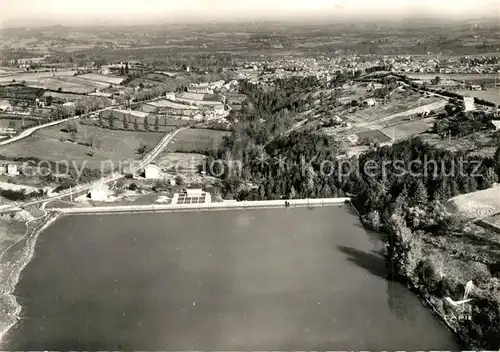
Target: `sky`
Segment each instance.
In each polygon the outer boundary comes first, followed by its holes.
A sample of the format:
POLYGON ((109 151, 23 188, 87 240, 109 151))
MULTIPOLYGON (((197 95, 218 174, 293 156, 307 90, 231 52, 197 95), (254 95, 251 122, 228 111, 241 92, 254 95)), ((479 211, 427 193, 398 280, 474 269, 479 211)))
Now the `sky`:
POLYGON ((500 0, 0 0, 0 15, 2 27, 55 24, 69 25, 74 24, 109 24, 120 23, 146 24, 150 22, 168 22, 174 20, 186 21, 193 20, 249 20, 321 16, 344 17, 361 17, 366 16, 394 18, 418 16, 474 18, 500 16, 500 0))

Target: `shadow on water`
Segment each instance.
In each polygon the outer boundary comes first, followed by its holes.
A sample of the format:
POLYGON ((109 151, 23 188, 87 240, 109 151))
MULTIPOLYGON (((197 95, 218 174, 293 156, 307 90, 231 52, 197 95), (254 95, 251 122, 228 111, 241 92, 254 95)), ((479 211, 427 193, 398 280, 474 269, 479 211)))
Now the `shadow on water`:
POLYGON ((384 279, 387 279, 387 271, 385 265, 385 260, 383 256, 379 254, 371 252, 366 252, 352 247, 344 246, 337 246, 338 250, 347 255, 348 255, 348 260, 351 262, 373 274, 384 279))

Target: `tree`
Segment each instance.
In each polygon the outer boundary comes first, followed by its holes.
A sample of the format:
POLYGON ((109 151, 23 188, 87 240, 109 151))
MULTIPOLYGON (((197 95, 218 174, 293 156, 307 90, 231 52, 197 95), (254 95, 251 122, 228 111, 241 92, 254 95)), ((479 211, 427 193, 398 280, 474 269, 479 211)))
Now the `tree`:
POLYGON ((155 131, 159 131, 160 124, 159 123, 159 116, 157 115, 155 119, 155 122, 154 127, 155 131))
POLYGON ((10 120, 8 126, 8 128, 13 129, 17 128, 16 127, 16 122, 14 120, 10 120))
POLYGON ((103 118, 100 114, 98 121, 99 127, 103 128, 104 127, 104 123, 103 118))
POLYGON ((179 186, 183 184, 184 182, 183 178, 179 175, 178 174, 175 178, 175 181, 176 185, 180 185, 179 186))
POLYGON ((435 78, 431 80, 431 84, 434 85, 438 85, 440 83, 441 79, 439 76, 436 76, 435 78))
POLYGON ((136 131, 140 130, 139 129, 139 127, 138 122, 136 118, 134 118, 133 123, 135 132, 136 131))
POLYGON ((113 129, 115 127, 114 122, 115 124, 115 118, 113 114, 110 114, 108 118, 108 124, 109 128, 113 129))
POLYGON ((123 127, 124 129, 128 129, 128 121, 126 116, 123 117, 123 121, 122 124, 123 122, 123 127))
POLYGON ((149 127, 148 116, 145 116, 144 119, 144 127, 145 131, 149 131, 149 127))
POLYGON ((411 198, 411 205, 414 206, 418 206, 423 208, 427 205, 428 201, 428 196, 427 191, 423 182, 420 178, 414 186, 413 194, 411 198))
POLYGON ((500 177, 500 145, 496 150, 493 157, 493 162, 495 166, 495 170, 496 170, 498 176, 500 177))
POLYGON ((129 66, 128 62, 126 62, 125 67, 125 74, 129 75, 128 74, 129 72, 129 66))

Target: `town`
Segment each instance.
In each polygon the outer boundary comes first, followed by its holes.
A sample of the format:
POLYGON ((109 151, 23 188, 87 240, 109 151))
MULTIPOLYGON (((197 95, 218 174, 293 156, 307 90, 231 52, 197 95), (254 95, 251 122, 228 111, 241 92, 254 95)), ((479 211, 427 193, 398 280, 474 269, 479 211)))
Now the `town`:
MULTIPOLYGON (((101 213, 131 209, 180 209, 198 207, 241 207, 243 202, 268 201, 274 206, 349 203, 355 208, 364 226, 372 231, 388 233, 391 240, 386 257, 398 263, 394 279, 412 288, 468 346, 498 349, 500 321, 500 203, 499 199, 500 155, 500 51, 498 25, 478 23, 448 28, 461 38, 458 44, 443 36, 436 39, 419 27, 404 34, 381 29, 376 38, 364 27, 338 36, 338 29, 323 25, 299 36, 294 27, 278 29, 264 25, 256 33, 233 34, 223 25, 202 31, 180 28, 167 32, 154 26, 137 28, 134 34, 118 26, 99 36, 92 28, 51 27, 4 29, 0 67, 0 219, 9 230, 21 222, 35 222, 55 214, 101 213), (457 296, 470 277, 480 291, 475 298, 489 309, 472 306, 467 322, 458 318, 442 297, 457 296), (429 158, 438 163, 434 172, 456 171, 455 161, 481 164, 475 169, 468 165, 467 174, 429 177, 427 164, 414 176, 411 162, 429 158), (384 164, 400 158, 410 170, 399 176, 393 167, 386 178, 384 164), (350 172, 331 166, 324 175, 324 160, 333 165, 356 165, 350 172), (373 160, 380 169, 370 176, 362 166, 373 160), (200 48, 192 51, 193 42, 200 48)), ((2 242, 2 249, 24 237, 12 235, 2 242)))

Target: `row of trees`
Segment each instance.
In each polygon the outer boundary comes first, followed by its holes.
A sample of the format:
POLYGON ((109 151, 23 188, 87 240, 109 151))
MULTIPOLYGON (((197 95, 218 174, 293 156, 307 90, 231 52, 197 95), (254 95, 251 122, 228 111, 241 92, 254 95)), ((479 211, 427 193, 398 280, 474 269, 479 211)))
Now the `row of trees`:
MULTIPOLYGON (((119 119, 110 112, 106 118, 101 114, 99 117, 98 123, 99 127, 104 128, 117 129, 117 122, 119 119), (105 120, 108 124, 106 126, 105 120)), ((136 131, 139 131, 140 127, 139 123, 139 119, 131 116, 124 115, 121 119, 122 129, 128 130, 131 128, 136 131)), ((148 115, 144 117, 142 125, 145 131, 152 131, 150 130, 159 131, 160 129, 160 118, 157 114, 152 127, 150 123, 148 115)))

